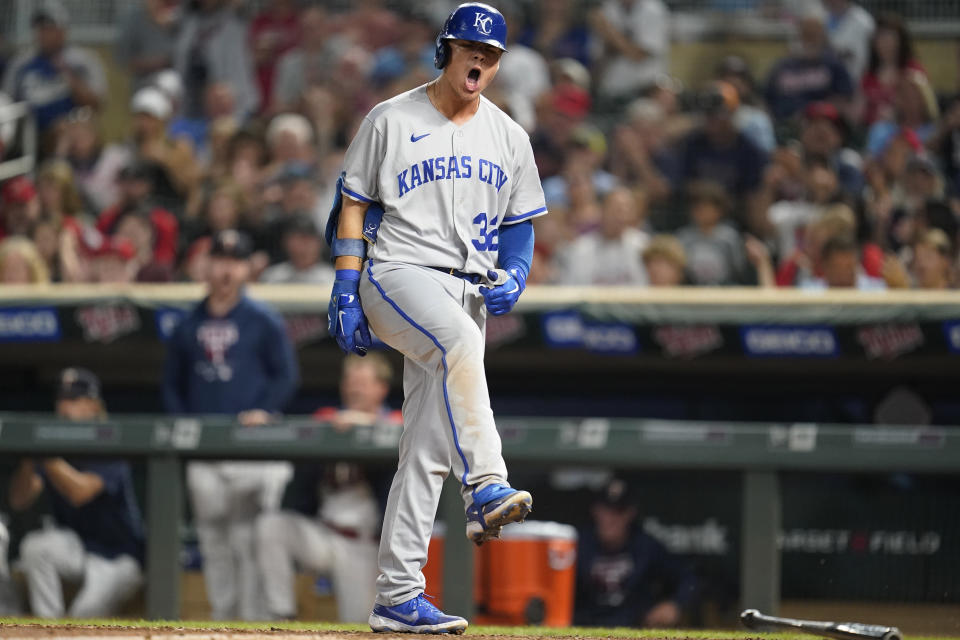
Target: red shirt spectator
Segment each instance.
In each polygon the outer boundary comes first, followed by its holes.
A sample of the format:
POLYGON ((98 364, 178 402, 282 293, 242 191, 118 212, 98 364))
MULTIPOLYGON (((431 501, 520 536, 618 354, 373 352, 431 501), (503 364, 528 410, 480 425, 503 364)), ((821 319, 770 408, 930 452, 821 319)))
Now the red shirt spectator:
POLYGON ((300 32, 295 4, 292 0, 273 0, 264 10, 253 19, 250 29, 250 42, 254 57, 255 71, 261 98, 261 111, 267 111, 271 105, 270 101, 273 94, 273 85, 276 66, 281 56, 292 49, 298 44, 300 32))
MULTIPOLYGON (((171 213, 160 207, 151 207, 149 211, 149 217, 154 227, 155 239, 153 261, 162 265, 171 266, 175 264, 179 230, 178 220, 171 213)), ((96 224, 96 229, 105 235, 112 235, 113 231, 123 214, 127 212, 125 207, 121 205, 116 205, 101 213, 96 224)))

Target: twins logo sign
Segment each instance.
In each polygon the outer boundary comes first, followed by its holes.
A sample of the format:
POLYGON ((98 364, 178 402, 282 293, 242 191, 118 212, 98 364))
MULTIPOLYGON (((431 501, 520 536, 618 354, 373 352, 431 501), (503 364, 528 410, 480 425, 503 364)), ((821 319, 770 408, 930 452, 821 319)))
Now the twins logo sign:
POLYGON ((484 13, 476 12, 475 17, 474 27, 478 29, 479 32, 485 35, 490 35, 493 18, 484 13))

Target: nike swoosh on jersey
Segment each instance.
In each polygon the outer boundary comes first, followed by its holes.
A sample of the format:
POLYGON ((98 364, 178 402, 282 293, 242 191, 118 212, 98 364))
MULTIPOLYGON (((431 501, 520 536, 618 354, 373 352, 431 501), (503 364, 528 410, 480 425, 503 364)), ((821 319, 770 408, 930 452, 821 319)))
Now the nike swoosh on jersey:
POLYGON ((421 139, 430 135, 430 132, 417 136, 416 136, 412 133, 411 132, 410 141, 412 142, 416 142, 421 139))

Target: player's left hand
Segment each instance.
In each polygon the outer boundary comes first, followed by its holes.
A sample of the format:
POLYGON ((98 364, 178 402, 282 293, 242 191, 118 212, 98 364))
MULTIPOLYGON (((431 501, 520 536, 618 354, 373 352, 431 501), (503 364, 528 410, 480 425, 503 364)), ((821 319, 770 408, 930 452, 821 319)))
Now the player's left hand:
POLYGON ((336 340, 341 349, 346 353, 353 352, 360 356, 365 356, 372 343, 367 321, 361 306, 358 289, 359 272, 355 278, 341 278, 341 270, 337 270, 338 277, 334 284, 328 309, 328 331, 336 340))
POLYGON ((500 284, 493 286, 481 286, 479 289, 484 298, 485 305, 490 313, 498 316, 508 313, 514 306, 525 289, 526 278, 521 270, 515 267, 507 269, 504 273, 492 270, 488 271, 487 278, 496 283, 502 274, 506 273, 506 280, 500 284))

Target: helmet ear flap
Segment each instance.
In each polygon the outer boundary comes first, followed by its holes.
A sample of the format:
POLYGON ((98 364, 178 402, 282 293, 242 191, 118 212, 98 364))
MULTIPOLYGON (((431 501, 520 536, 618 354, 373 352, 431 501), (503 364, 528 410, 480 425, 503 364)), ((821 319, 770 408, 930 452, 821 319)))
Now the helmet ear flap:
POLYGON ((443 69, 446 65, 449 59, 449 45, 446 40, 438 37, 436 43, 434 64, 437 69, 443 69))

